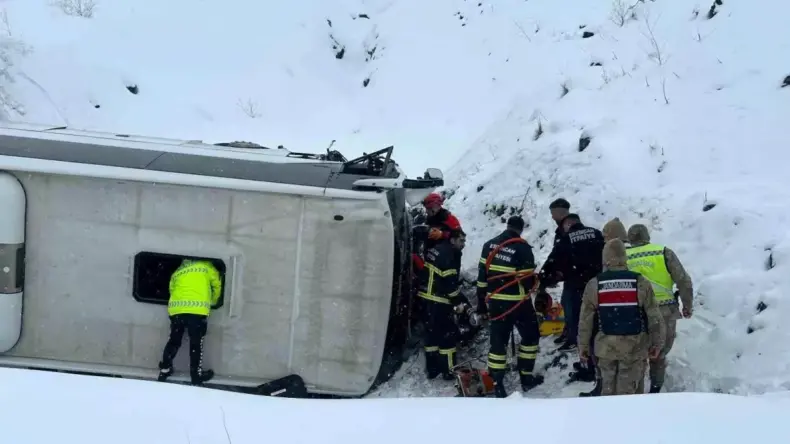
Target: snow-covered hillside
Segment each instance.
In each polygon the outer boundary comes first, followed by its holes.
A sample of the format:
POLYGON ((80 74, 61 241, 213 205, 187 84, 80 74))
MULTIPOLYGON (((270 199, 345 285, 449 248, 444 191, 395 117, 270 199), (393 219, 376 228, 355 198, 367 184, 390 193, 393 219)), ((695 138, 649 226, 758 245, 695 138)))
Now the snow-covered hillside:
MULTIPOLYGON (((681 2, 664 0, 526 0, 364 0, 283 2, 152 0, 3 0, 0 25, 4 70, 2 100, 8 119, 100 130, 211 141, 249 140, 268 146, 284 145, 295 151, 321 151, 336 139, 335 147, 350 156, 394 144, 397 159, 412 176, 434 166, 447 168, 449 203, 470 235, 464 264, 473 268, 482 242, 502 229, 501 217, 520 211, 531 223, 527 236, 543 259, 548 252, 553 225, 546 206, 556 197, 566 197, 587 224, 599 227, 616 215, 629 225, 642 221, 651 227, 654 240, 671 245, 693 276, 696 292, 695 318, 680 322, 681 332, 672 353, 667 390, 717 391, 748 394, 790 389, 790 334, 782 325, 790 310, 790 237, 790 183, 785 172, 785 147, 790 141, 790 85, 790 28, 785 23, 790 4, 779 0, 681 2), (92 13, 75 14, 70 6, 94 4, 92 13)), ((376 394, 384 396, 444 393, 445 385, 422 383, 416 360, 376 394)), ((547 388, 539 396, 570 396, 547 388)))
MULTIPOLYGON (((607 220, 618 216, 627 224, 644 223, 651 228, 653 240, 673 247, 695 280, 695 318, 679 322, 679 338, 671 355, 669 390, 721 391, 731 393, 756 393, 790 388, 790 336, 783 321, 790 313, 790 238, 787 226, 790 210, 785 148, 790 141, 790 87, 780 87, 790 70, 790 29, 781 22, 790 9, 785 1, 725 2, 710 19, 708 5, 693 8, 683 2, 638 2, 623 25, 612 22, 612 4, 566 1, 561 12, 546 2, 526 2, 521 11, 541 25, 541 31, 532 35, 529 55, 537 65, 522 76, 529 89, 515 97, 511 106, 478 140, 449 173, 450 206, 472 233, 471 252, 478 252, 481 242, 503 228, 499 216, 521 211, 531 224, 527 239, 546 256, 554 227, 548 213, 548 202, 561 196, 569 200, 587 224, 600 228, 607 220), (576 40, 586 29, 596 34, 591 39, 576 40)), ((473 267, 477 258, 468 253, 465 264, 473 267)))
POLYGON ((508 18, 506 32, 484 38, 497 16, 492 13, 492 5, 445 1, 428 4, 418 1, 369 0, 273 2, 203 0, 199 1, 173 0, 3 0, 0 33, 13 66, 8 72, 16 82, 5 85, 7 113, 10 119, 116 132, 211 141, 250 140, 272 148, 280 144, 294 151, 320 152, 336 139, 335 147, 349 157, 395 144, 397 159, 411 175, 421 174, 427 165, 447 168, 507 104, 513 92, 509 86, 517 73, 506 70, 506 50, 528 51, 518 39, 518 30, 508 18), (74 10, 82 4, 82 17, 74 10))

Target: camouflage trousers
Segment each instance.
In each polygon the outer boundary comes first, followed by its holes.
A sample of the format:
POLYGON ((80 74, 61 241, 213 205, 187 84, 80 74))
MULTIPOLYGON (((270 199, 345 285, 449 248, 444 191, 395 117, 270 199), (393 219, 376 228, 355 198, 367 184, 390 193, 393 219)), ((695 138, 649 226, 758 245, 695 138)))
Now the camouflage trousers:
POLYGON ((598 358, 598 369, 600 373, 602 387, 601 392, 601 396, 621 395, 636 394, 640 383, 644 378, 646 362, 642 359, 638 360, 610 360, 598 358))
MULTIPOLYGON (((662 313, 664 321, 666 334, 665 339, 665 343, 657 359, 648 361, 649 365, 650 386, 662 387, 665 381, 667 362, 666 358, 673 346, 676 336, 677 319, 675 313, 670 310, 662 309, 662 313)), ((644 393, 644 376, 640 381, 638 389, 638 393, 644 393)))

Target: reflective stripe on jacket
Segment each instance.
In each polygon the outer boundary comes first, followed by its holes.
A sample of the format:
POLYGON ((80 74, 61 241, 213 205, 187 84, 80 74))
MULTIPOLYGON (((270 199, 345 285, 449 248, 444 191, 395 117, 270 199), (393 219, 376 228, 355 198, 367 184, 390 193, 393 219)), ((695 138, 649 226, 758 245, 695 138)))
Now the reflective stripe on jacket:
POLYGON ((627 248, 627 266, 629 270, 639 273, 647 279, 651 284, 653 288, 656 301, 661 305, 672 304, 676 303, 673 293, 673 287, 674 283, 670 274, 666 266, 664 254, 664 245, 650 243, 642 246, 627 248))
POLYGON ((448 241, 443 241, 434 247, 426 250, 424 267, 421 272, 420 286, 418 292, 418 296, 422 298, 433 302, 456 305, 464 300, 460 296, 460 287, 458 273, 454 266, 454 259, 455 251, 448 241))
POLYGON ((170 296, 168 304, 168 314, 171 316, 179 314, 194 314, 208 316, 212 306, 218 302, 221 292, 221 282, 218 270, 209 261, 193 261, 185 260, 182 264, 172 275, 170 281, 170 296))
POLYGON ((639 304, 637 282, 638 275, 635 271, 606 271, 597 276, 598 288, 598 315, 600 331, 605 335, 616 336, 634 336, 646 331, 645 321, 642 308, 639 304))

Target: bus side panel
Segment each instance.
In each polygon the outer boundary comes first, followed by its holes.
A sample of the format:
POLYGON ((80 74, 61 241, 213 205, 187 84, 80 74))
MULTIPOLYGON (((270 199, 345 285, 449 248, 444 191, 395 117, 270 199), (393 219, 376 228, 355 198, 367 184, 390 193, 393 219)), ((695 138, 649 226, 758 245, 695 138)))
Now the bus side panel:
POLYGON ((300 291, 293 364, 295 373, 301 374, 308 381, 316 381, 318 385, 341 387, 350 393, 364 394, 373 382, 380 366, 385 343, 392 290, 393 244, 393 228, 386 197, 382 193, 382 199, 370 201, 328 200, 310 199, 306 200, 301 257, 300 291))
MULTIPOLYGON (((28 194, 27 283, 22 335, 16 347, 8 355, 77 363, 114 365, 123 375, 123 368, 151 369, 153 376, 169 331, 166 306, 136 301, 132 294, 135 255, 141 251, 220 258, 227 266, 225 304, 211 314, 206 345, 206 362, 219 376, 265 382, 293 372, 302 375, 308 384, 328 393, 364 394, 378 367, 383 346, 390 299, 392 260, 392 227, 385 201, 348 201, 189 187, 47 175, 25 174, 19 176, 28 194)), ((180 371, 188 369, 186 351, 182 350, 175 364, 180 371)))

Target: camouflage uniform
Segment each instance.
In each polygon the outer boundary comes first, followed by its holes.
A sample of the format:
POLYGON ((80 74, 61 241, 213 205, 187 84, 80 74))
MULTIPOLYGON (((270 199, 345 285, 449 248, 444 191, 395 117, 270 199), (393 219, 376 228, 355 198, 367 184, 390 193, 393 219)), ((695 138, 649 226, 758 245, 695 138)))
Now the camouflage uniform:
POLYGON ((580 353, 589 354, 593 331, 597 317, 599 330, 594 339, 595 351, 602 380, 602 395, 635 394, 644 375, 646 361, 650 347, 661 348, 664 342, 664 324, 649 281, 637 273, 627 271, 624 242, 614 238, 605 245, 603 253, 604 271, 588 283, 584 292, 580 319, 578 343, 580 353))
POLYGON ((625 243, 628 243, 628 239, 626 229, 622 222, 616 216, 615 218, 606 223, 602 230, 605 242, 614 239, 619 239, 625 243))
MULTIPOLYGON (((590 351, 591 360, 590 365, 586 365, 581 361, 573 366, 580 372, 587 372, 594 371, 595 383, 595 387, 590 392, 583 392, 578 395, 582 397, 599 396, 601 392, 601 375, 599 370, 595 364, 595 350, 593 345, 590 351)), ((602 232, 605 242, 615 239, 620 239, 624 244, 628 242, 626 229, 620 219, 616 217, 603 225, 602 232)), ((597 324, 596 322, 592 334, 593 338, 597 333, 597 324)))
MULTIPOLYGON (((667 364, 666 357, 673 345, 676 335, 677 320, 683 318, 676 302, 659 306, 665 324, 666 336, 665 343, 657 359, 649 361, 649 369, 652 393, 658 392, 664 384, 667 364)), ((667 270, 678 290, 680 299, 684 307, 691 313, 693 301, 693 287, 691 279, 677 256, 671 249, 664 247, 663 252, 664 260, 667 270)), ((647 226, 640 224, 635 224, 629 228, 628 234, 631 249, 650 244, 650 238, 647 226)), ((642 380, 639 389, 639 393, 644 393, 644 381, 642 380)))

